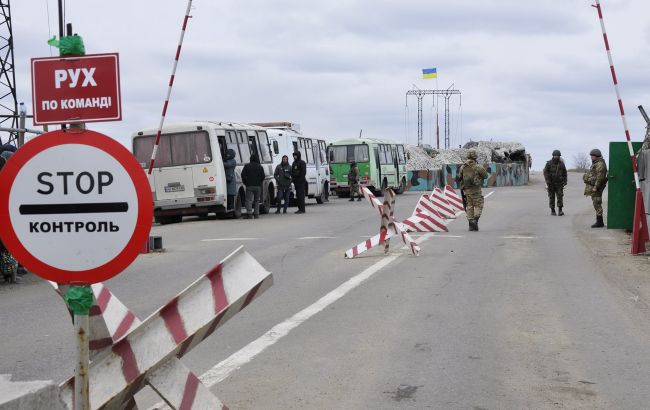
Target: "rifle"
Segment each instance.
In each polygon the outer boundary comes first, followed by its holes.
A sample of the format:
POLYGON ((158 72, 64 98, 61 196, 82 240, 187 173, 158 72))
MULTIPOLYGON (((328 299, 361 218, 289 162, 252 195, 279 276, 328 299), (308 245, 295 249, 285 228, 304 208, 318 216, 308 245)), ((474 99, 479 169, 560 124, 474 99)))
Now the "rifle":
POLYGON ((467 198, 465 194, 464 189, 461 188, 460 191, 462 199, 464 209, 466 212, 467 204, 467 198))

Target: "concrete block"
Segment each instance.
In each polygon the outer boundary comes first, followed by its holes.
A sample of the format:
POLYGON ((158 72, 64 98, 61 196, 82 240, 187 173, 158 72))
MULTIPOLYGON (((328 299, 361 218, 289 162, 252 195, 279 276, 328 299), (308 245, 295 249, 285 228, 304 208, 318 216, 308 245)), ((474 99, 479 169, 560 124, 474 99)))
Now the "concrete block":
POLYGON ((11 382, 11 375, 0 375, 0 410, 21 410, 25 409, 36 410, 67 410, 59 396, 59 387, 51 381, 11 382))

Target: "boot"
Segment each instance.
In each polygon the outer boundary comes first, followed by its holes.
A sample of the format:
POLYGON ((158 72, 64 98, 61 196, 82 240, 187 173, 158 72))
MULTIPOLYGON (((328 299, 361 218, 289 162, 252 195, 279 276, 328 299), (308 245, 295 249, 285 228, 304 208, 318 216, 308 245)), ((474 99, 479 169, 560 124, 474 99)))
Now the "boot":
POLYGON ((563 213, 562 207, 559 207, 559 211, 558 215, 560 216, 564 216, 564 211, 563 213))
POLYGON ((475 231, 479 231, 478 223, 479 219, 479 217, 475 217, 474 219, 474 223, 475 231))
POLYGON ((358 197, 357 201, 361 201, 363 199, 360 197, 358 197))
POLYGON ((474 223, 474 220, 470 220, 468 221, 469 229, 467 230, 472 231, 476 231, 474 223))
POLYGON ((349 200, 350 202, 354 201, 354 198, 351 196, 349 200))
POLYGON ((598 228, 606 226, 604 224, 602 215, 598 216, 597 217, 596 223, 592 224, 591 227, 592 228, 598 228))
POLYGON ((286 214, 287 213, 287 209, 285 207, 283 210, 283 214, 286 214))
POLYGON ((551 214, 552 216, 556 216, 556 213, 555 208, 552 207, 551 210, 551 214))
POLYGON ((281 210, 280 212, 280 208, 278 208, 275 213, 276 214, 280 214, 281 210))

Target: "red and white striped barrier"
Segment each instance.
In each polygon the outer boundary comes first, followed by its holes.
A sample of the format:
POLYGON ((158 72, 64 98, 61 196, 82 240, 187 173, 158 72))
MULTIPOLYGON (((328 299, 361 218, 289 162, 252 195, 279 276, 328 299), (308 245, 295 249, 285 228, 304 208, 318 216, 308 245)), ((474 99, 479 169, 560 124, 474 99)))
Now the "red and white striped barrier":
MULTIPOLYGON (((106 349, 112 346, 115 342, 135 328, 140 325, 140 321, 118 298, 113 295, 103 283, 97 283, 90 286, 93 293, 93 304, 90 309, 89 316, 89 342, 90 356, 91 360, 106 349)), ((67 290, 67 286, 59 287, 59 285, 51 281, 49 282, 62 297, 67 290)))
POLYGON ((446 218, 452 218, 452 219, 456 217, 453 207, 445 197, 444 192, 439 188, 435 188, 429 197, 431 201, 436 207, 439 213, 443 215, 446 218))
POLYGON ((650 240, 650 235, 648 229, 644 201, 640 186, 640 182, 637 161, 633 147, 619 87, 609 42, 604 23, 602 8, 599 0, 596 0, 596 6, 598 15, 609 63, 619 109, 623 125, 633 171, 636 190, 635 209, 634 214, 631 247, 631 254, 635 255, 646 252, 646 248, 645 243, 650 240))
POLYGON ((156 135, 156 138, 151 157, 148 171, 147 174, 151 176, 156 156, 159 145, 161 134, 167 111, 177 68, 187 24, 191 16, 189 15, 192 4, 192 0, 188 0, 186 11, 182 26, 180 38, 177 47, 174 59, 174 62, 171 75, 169 80, 167 93, 163 106, 162 113, 158 128, 156 135))
POLYGON ((405 225, 407 231, 412 232, 448 232, 448 228, 444 222, 440 222, 440 220, 425 213, 416 212, 410 217, 404 220, 401 224, 405 225))
POLYGON ((381 215, 383 209, 383 205, 381 201, 379 201, 376 197, 367 187, 363 186, 360 186, 361 190, 364 196, 369 202, 372 207, 378 210, 378 211, 381 215))
MULTIPOLYGON (((222 409, 226 408, 178 359, 190 351, 272 285, 272 275, 261 266, 251 255, 239 248, 211 270, 193 283, 160 309, 110 346, 106 354, 98 355, 89 365, 91 408, 134 408, 135 404, 133 397, 145 384, 149 384, 174 409, 222 409)), ((61 386, 61 397, 69 408, 73 409, 74 378, 61 386)), ((112 295, 100 316, 108 322, 120 317, 119 309, 108 311, 113 299, 118 300, 112 295)))
MULTIPOLYGON (((380 213, 381 217, 380 232, 374 236, 346 251, 345 258, 353 258, 366 251, 374 247, 384 244, 386 254, 388 251, 391 237, 399 235, 404 243, 410 248, 414 256, 418 256, 420 249, 416 242, 408 235, 406 226, 394 220, 394 206, 396 194, 390 189, 385 190, 385 198, 380 213)), ((379 210, 380 203, 367 188, 362 187, 364 194, 374 208, 379 210)))
POLYGON ((457 211, 464 211, 464 206, 462 198, 450 185, 446 185, 443 192, 445 197, 451 206, 457 211))

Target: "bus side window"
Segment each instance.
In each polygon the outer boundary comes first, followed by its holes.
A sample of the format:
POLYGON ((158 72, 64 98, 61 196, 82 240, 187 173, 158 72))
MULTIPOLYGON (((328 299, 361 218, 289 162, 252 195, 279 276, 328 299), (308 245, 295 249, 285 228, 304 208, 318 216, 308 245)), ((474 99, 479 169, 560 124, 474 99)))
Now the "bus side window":
POLYGON ((226 140, 225 136, 221 136, 221 135, 217 137, 220 151, 222 159, 225 159, 227 147, 226 140))
POLYGON ((405 164, 406 162, 406 160, 404 151, 404 147, 403 145, 399 145, 398 144, 397 149, 399 164, 405 164))
POLYGON ((263 131, 257 131, 257 136, 256 141, 258 145, 259 149, 260 159, 261 163, 272 163, 272 158, 270 145, 268 139, 268 135, 263 131))
POLYGON ((277 140, 274 140, 273 143, 273 150, 276 155, 280 154, 279 153, 279 145, 277 140))
POLYGON ((298 143, 297 141, 293 141, 292 143, 293 147, 293 152, 297 152, 298 150, 298 143))
POLYGON ((251 153, 247 135, 246 135, 244 131, 238 131, 238 142, 239 148, 241 155, 241 162, 245 164, 249 162, 251 153))
POLYGON ((237 163, 238 164, 242 164, 242 160, 241 156, 237 142, 237 137, 234 131, 228 131, 226 132, 227 136, 227 146, 229 149, 233 149, 234 152, 235 150, 235 159, 237 163))
POLYGON ((314 164, 314 155, 312 149, 312 141, 308 139, 304 139, 305 145, 304 149, 305 157, 304 159, 306 163, 310 164, 314 164))
POLYGON ((254 154, 258 155, 258 157, 261 160, 256 142, 256 138, 253 136, 248 136, 248 140, 250 149, 251 155, 254 154))

